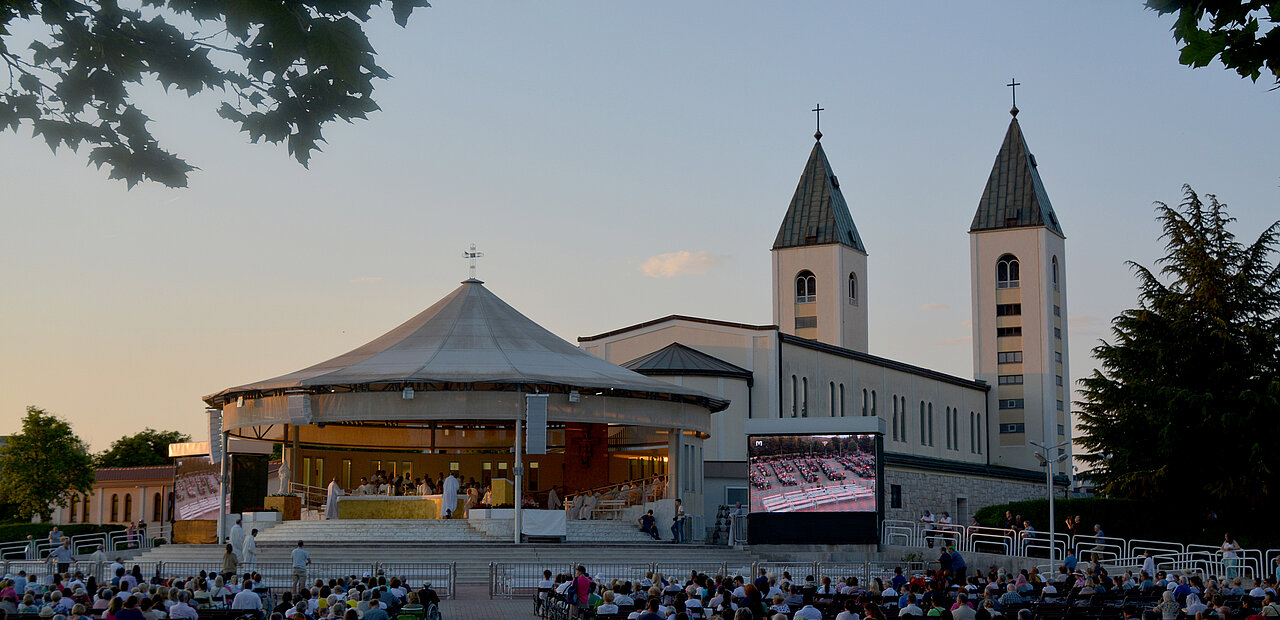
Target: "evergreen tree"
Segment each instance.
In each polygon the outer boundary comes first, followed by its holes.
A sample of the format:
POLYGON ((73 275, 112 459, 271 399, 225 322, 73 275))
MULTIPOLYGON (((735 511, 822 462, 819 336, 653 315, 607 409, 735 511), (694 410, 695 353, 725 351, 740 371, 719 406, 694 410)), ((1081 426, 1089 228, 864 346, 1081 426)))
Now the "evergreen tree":
POLYGON ((1243 516, 1246 510, 1270 510, 1280 505, 1280 453, 1270 432, 1280 418, 1280 267, 1273 262, 1280 222, 1273 223, 1251 245, 1243 246, 1227 228, 1233 219, 1212 194, 1205 204, 1190 186, 1184 186, 1185 200, 1176 208, 1156 203, 1167 254, 1157 261, 1158 273, 1130 261, 1139 282, 1138 308, 1127 310, 1112 321, 1112 342, 1102 342, 1093 351, 1101 369, 1081 381, 1084 399, 1077 404, 1083 445, 1092 453, 1078 458, 1092 467, 1090 474, 1103 492, 1112 496, 1178 500, 1180 509, 1211 509, 1243 516), (1201 504, 1185 505, 1190 497, 1201 504))

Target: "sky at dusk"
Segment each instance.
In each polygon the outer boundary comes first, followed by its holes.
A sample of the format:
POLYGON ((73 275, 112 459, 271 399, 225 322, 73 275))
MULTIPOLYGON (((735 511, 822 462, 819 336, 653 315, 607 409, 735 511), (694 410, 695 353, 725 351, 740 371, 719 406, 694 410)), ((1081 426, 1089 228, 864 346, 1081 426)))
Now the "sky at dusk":
POLYGON ((1092 370, 1091 350, 1116 314, 1135 303, 1136 285, 1124 261, 1151 264, 1162 252, 1152 202, 1180 202, 1184 182, 1229 204, 1246 243, 1280 214, 1276 143, 1280 94, 1215 65, 1195 71, 1180 65, 1166 19, 1132 1, 929 3, 808 2, 804 3, 502 3, 441 0, 400 29, 383 13, 370 29, 381 63, 395 78, 374 85, 381 111, 362 123, 329 126, 324 148, 304 170, 278 145, 255 145, 215 113, 219 95, 166 95, 155 85, 137 91, 159 141, 200 167, 185 190, 143 184, 130 191, 67 150, 54 154, 26 128, 0 137, 0 435, 16 432, 28 404, 66 417, 95 450, 147 426, 207 435, 202 395, 309 366, 371 340, 435 302, 468 275, 461 252, 473 242, 485 253, 478 272, 492 292, 566 340, 676 313, 751 323, 771 323, 769 249, 813 143, 813 104, 821 102, 823 143, 870 256, 865 298, 870 308, 871 353, 971 378, 968 228, 1009 121, 1009 80, 1017 76, 1020 122, 1066 236, 1072 380, 1092 370))

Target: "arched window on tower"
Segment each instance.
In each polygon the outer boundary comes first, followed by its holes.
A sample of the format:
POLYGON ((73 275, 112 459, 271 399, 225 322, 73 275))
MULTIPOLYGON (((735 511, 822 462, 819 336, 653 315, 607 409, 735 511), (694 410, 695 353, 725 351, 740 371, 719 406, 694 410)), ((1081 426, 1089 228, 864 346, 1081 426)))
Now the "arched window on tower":
POLYGON ((795 282, 796 284, 796 303, 812 303, 816 301, 816 277, 809 270, 805 270, 797 274, 795 282))
POLYGON ((1058 292, 1059 289, 1059 267, 1058 260, 1055 255, 1052 259, 1052 277, 1053 289, 1058 292))
POLYGON ((857 306, 859 298, 858 291, 858 281, 856 273, 850 272, 848 280, 848 291, 849 303, 857 306))
POLYGON ((1019 288, 1019 262, 1016 256, 1009 254, 1005 254, 998 259, 996 267, 997 285, 997 289, 1014 288, 1019 288))

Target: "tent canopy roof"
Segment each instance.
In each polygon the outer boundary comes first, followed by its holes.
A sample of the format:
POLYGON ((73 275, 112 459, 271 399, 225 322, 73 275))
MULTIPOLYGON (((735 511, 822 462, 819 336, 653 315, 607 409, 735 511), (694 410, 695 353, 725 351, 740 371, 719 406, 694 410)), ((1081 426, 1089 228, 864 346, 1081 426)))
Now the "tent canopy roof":
POLYGON ((585 390, 619 390, 654 399, 684 401, 704 406, 714 412, 725 409, 728 403, 705 393, 647 377, 600 359, 563 340, 526 317, 488 290, 480 280, 470 279, 429 308, 380 337, 345 354, 289 374, 228 389, 204 398, 210 406, 219 406, 242 395, 251 396, 291 391, 320 392, 336 386, 344 388, 374 384, 467 384, 469 389, 511 389, 485 386, 536 385, 585 390))

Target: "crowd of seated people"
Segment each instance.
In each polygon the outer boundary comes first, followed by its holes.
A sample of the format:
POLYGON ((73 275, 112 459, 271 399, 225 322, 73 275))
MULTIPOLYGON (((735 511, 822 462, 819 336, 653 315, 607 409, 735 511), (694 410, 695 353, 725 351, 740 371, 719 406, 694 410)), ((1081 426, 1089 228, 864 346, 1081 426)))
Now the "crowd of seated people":
POLYGON ((403 616, 421 619, 430 618, 440 599, 426 582, 421 589, 413 589, 400 579, 380 575, 314 581, 312 586, 296 593, 284 592, 278 599, 265 585, 261 575, 255 573, 233 574, 201 571, 189 577, 165 579, 158 576, 146 578, 137 565, 129 572, 116 562, 113 577, 101 581, 78 572, 41 577, 20 572, 0 579, 0 619, 29 618, 45 620, 228 620, 247 616, 275 620, 382 620, 403 616))
POLYGON ((751 581, 741 576, 690 574, 679 578, 651 573, 637 581, 591 577, 581 565, 573 575, 545 574, 536 599, 537 614, 557 620, 592 617, 596 620, 758 620, 880 620, 888 618, 936 617, 946 620, 1038 619, 1087 620, 1244 620, 1252 618, 1280 618, 1274 578, 1252 583, 1237 577, 1225 580, 1139 571, 1112 576, 1103 566, 1080 564, 1071 569, 1063 565, 1055 575, 1043 575, 1035 568, 1013 571, 995 567, 969 576, 936 569, 908 577, 901 569, 861 584, 855 577, 823 576, 793 580, 788 572, 777 575, 764 572, 751 581))

